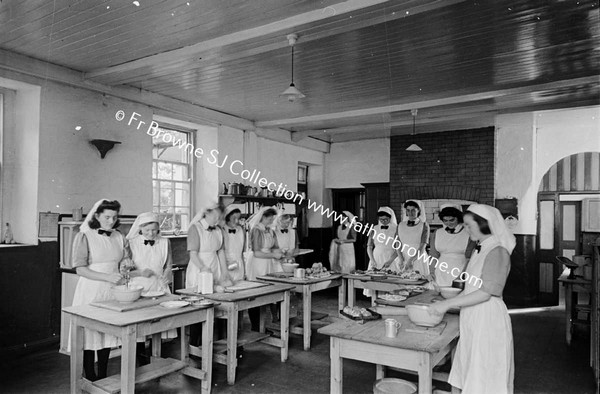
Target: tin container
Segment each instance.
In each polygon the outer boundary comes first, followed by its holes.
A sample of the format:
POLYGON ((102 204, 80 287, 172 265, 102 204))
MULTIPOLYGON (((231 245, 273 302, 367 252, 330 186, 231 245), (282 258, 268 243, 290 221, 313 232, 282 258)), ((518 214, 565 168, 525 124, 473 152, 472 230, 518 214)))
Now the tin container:
POLYGON ((387 319, 384 321, 385 325, 385 333, 386 337, 393 338, 395 338, 401 325, 397 320, 393 319, 387 319))
POLYGON ((303 268, 296 268, 294 272, 294 277, 300 279, 304 279, 306 275, 306 270, 303 268))

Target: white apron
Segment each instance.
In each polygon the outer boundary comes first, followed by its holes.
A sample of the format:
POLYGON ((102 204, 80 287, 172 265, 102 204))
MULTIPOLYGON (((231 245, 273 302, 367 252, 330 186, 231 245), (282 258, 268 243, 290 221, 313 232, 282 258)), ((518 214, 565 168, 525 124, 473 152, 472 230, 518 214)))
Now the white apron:
MULTIPOLYGON (((120 233, 116 231, 112 232, 110 237, 98 234, 97 229, 84 232, 88 244, 89 262, 90 263, 87 267, 91 270, 107 274, 115 273, 119 273, 119 263, 122 259, 124 255, 124 236, 120 233)), ((80 277, 76 286, 72 306, 91 304, 90 303, 96 301, 104 301, 113 299, 111 288, 113 284, 103 281, 92 280, 84 277, 80 277)), ((120 338, 89 329, 84 329, 84 350, 96 350, 120 346, 121 342, 120 338)), ((69 330, 69 338, 67 349, 70 352, 71 334, 69 330)))
POLYGON ((241 226, 235 226, 235 233, 229 233, 230 228, 224 225, 223 230, 224 246, 227 266, 233 263, 237 263, 239 268, 229 271, 229 274, 233 282, 243 281, 245 275, 245 271, 243 255, 244 241, 244 232, 241 226))
MULTIPOLYGON (((274 259, 268 258, 261 258, 255 257, 252 251, 248 254, 248 259, 246 265, 246 272, 248 280, 255 280, 259 276, 263 276, 276 271, 273 268, 277 266, 274 263, 274 259)), ((251 231, 251 237, 252 239, 253 233, 257 236, 261 236, 262 242, 261 247, 261 251, 265 253, 270 253, 275 244, 275 233, 271 230, 265 231, 259 227, 256 228, 251 231), (261 234, 256 234, 259 230, 261 234)), ((250 246, 254 243, 250 239, 250 246)))
MULTIPOLYGON (((210 269, 213 275, 213 281, 218 282, 221 276, 218 252, 221 248, 223 243, 223 233, 217 228, 211 231, 204 228, 201 222, 198 222, 194 224, 198 232, 200 241, 200 249, 198 253, 198 256, 201 262, 210 269)), ((186 271, 186 288, 190 288, 197 287, 200 281, 200 270, 194 264, 189 262, 186 271)))
MULTIPOLYGON (((142 271, 146 269, 152 270, 156 274, 148 278, 144 277, 133 277, 130 282, 145 287, 143 292, 152 291, 164 291, 168 294, 171 294, 169 287, 161 285, 161 281, 166 275, 165 270, 168 257, 168 239, 160 237, 156 237, 154 245, 145 245, 143 236, 140 235, 130 240, 129 244, 132 256, 131 257, 135 265, 136 269, 142 271)), ((177 338, 177 330, 173 329, 166 332, 161 333, 162 338, 177 338)), ((144 340, 142 337, 138 342, 144 340)))
MULTIPOLYGON (((287 233, 282 233, 280 229, 276 228, 274 232, 277 239, 278 247, 281 250, 292 250, 296 248, 296 231, 289 226, 287 233)), ((273 259, 274 264, 273 268, 274 272, 282 272, 281 261, 279 260, 273 259)))
MULTIPOLYGON (((390 223, 387 229, 381 229, 380 223, 373 227, 376 232, 372 235, 374 244, 373 253, 374 261, 370 259, 368 266, 368 270, 377 269, 381 269, 383 266, 391 257, 396 251, 393 247, 393 241, 397 231, 397 226, 390 223), (377 238, 379 233, 383 233, 385 237, 381 243, 377 238), (390 241, 386 243, 389 237, 390 241)), ((398 256, 391 264, 388 269, 393 271, 400 272, 401 270, 398 256)), ((363 294, 368 297, 372 296, 372 291, 368 289, 364 289, 363 294)))
MULTIPOLYGON (((423 262, 423 259, 418 259, 418 252, 419 247, 421 244, 421 236, 423 232, 424 222, 421 221, 414 226, 408 226, 406 222, 401 222, 398 226, 398 236, 402 244, 401 251, 403 248, 402 254, 405 264, 411 257, 408 253, 409 247, 417 249, 417 253, 415 255, 417 258, 414 262, 413 269, 414 271, 418 271, 424 275, 429 275, 429 266, 423 262), (408 245, 405 248, 404 245, 408 245)), ((410 253, 414 253, 413 249, 410 253)))
POLYGON ((438 229, 435 234, 435 248, 440 254, 439 263, 435 269, 435 275, 436 283, 440 286, 452 286, 452 282, 463 270, 467 260, 465 255, 465 251, 469 240, 469 235, 464 226, 460 232, 452 234, 448 233, 444 228, 438 229), (441 262, 445 262, 448 266, 443 271, 441 268, 441 262), (454 276, 452 273, 454 268, 454 276))
MULTIPOLYGON (((347 243, 337 244, 333 239, 330 246, 329 256, 330 266, 332 271, 344 273, 349 273, 356 268, 354 247, 354 243, 347 243)), ((344 240, 348 239, 348 235, 350 231, 350 226, 345 227, 341 225, 337 229, 337 239, 344 240)))
MULTIPOLYGON (((462 389, 462 394, 508 394, 513 393, 514 369, 512 325, 506 306, 500 297, 492 296, 488 301, 472 306, 461 308, 459 321, 460 337, 448 381, 451 385, 462 389)), ((481 243, 482 248, 480 252, 475 252, 470 260, 466 270, 470 275, 479 278, 482 272, 485 259, 490 250, 500 245, 495 238, 491 237, 481 243)), ((466 282, 463 293, 468 294, 479 289, 476 285, 466 282)))

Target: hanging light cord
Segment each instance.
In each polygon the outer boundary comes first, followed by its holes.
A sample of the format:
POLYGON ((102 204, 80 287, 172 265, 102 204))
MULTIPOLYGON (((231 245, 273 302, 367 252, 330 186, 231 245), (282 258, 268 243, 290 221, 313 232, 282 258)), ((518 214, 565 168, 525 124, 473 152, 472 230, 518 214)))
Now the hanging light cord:
POLYGON ((294 47, 292 44, 292 57, 291 74, 291 83, 294 84, 294 47))

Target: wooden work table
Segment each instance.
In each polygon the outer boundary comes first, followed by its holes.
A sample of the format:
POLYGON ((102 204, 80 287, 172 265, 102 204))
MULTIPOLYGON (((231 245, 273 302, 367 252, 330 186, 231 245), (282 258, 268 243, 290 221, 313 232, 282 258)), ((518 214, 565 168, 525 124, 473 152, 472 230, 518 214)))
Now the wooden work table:
POLYGON ((299 279, 292 276, 288 277, 270 276, 270 275, 258 277, 258 279, 273 282, 289 284, 294 286, 293 291, 302 294, 303 306, 303 316, 302 327, 291 327, 291 333, 303 335, 304 350, 309 350, 311 342, 312 299, 312 293, 334 287, 338 287, 338 310, 343 309, 345 301, 345 283, 342 278, 342 274, 333 274, 324 278, 313 278, 299 279))
POLYGON ((124 312, 115 311, 89 305, 82 305, 62 308, 71 319, 71 357, 70 366, 71 393, 79 393, 83 391, 95 393, 103 392, 110 393, 120 392, 128 394, 134 392, 135 384, 144 382, 180 370, 183 374, 202 380, 202 393, 210 393, 211 388, 212 358, 212 343, 214 312, 213 306, 205 307, 188 306, 176 309, 168 309, 161 306, 155 306, 124 312), (84 327, 119 337, 122 341, 121 374, 92 382, 82 377, 84 336, 84 327), (202 322, 203 330, 203 338, 202 369, 191 367, 188 352, 188 337, 185 333, 187 326, 202 322), (181 355, 180 360, 160 358, 161 348, 161 332, 181 327, 181 355), (152 335, 152 363, 136 369, 136 338, 152 335))
POLYGON ((369 321, 364 324, 358 324, 352 321, 339 322, 319 329, 319 333, 330 336, 330 348, 331 370, 330 394, 339 394, 343 393, 343 359, 347 358, 376 364, 376 379, 384 378, 386 366, 418 373, 419 393, 431 393, 432 387, 433 367, 452 351, 458 341, 459 331, 459 325, 458 316, 446 314, 443 321, 446 325, 441 334, 405 332, 402 328, 412 324, 407 316, 393 316, 402 326, 396 338, 385 337, 384 316, 382 320, 369 321))
POLYGON ((423 285, 427 282, 425 280, 414 282, 409 281, 398 278, 373 279, 368 275, 345 274, 342 278, 347 282, 346 286, 348 293, 348 298, 347 305, 351 307, 355 306, 356 298, 355 289, 368 289, 373 291, 371 298, 372 305, 375 305, 377 291, 378 292, 390 292, 396 290, 403 289, 407 286, 416 286, 423 285))
MULTIPOLYGON (((227 378, 228 384, 233 385, 235 381, 237 362, 237 347, 250 343, 259 341, 281 349, 281 362, 285 362, 288 357, 289 327, 289 312, 290 292, 295 286, 284 284, 263 283, 265 286, 225 293, 201 294, 202 297, 218 302, 215 308, 215 317, 227 319, 227 339, 223 341, 215 341, 214 362, 227 365, 227 378), (261 319, 259 332, 242 331, 238 335, 239 317, 239 312, 256 307, 261 307, 261 319), (280 338, 273 337, 266 333, 265 322, 266 306, 275 303, 280 303, 280 338)), ((190 295, 198 295, 194 289, 180 289, 178 293, 190 295)), ((191 353, 195 355, 199 348, 191 347, 191 353)), ((204 353, 203 347, 200 352, 204 353)))

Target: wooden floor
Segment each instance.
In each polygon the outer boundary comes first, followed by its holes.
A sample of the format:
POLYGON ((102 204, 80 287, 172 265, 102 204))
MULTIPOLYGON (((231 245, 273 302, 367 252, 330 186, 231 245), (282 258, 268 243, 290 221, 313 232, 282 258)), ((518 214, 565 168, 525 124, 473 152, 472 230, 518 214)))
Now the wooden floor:
MULTIPOLYGON (((589 336, 583 333, 576 337, 570 347, 565 344, 563 310, 559 307, 537 312, 511 314, 515 343, 515 393, 596 393, 592 371, 589 365, 589 336)), ((214 364, 213 393, 329 393, 329 338, 313 332, 312 348, 309 352, 302 351, 302 336, 291 335, 289 361, 281 364, 278 349, 262 344, 254 344, 247 346, 238 367, 237 382, 233 387, 226 384, 226 367, 214 364)), ((4 360, 0 366, 0 392, 13 393, 66 393, 69 389, 69 359, 52 348, 12 360, 4 360)), ((344 393, 370 393, 375 376, 375 366, 349 360, 344 365, 344 393)), ((172 374, 159 380, 137 386, 137 393, 199 393, 200 382, 177 374, 172 374)), ((336 294, 324 292, 313 295, 314 310, 334 312, 336 304, 336 294)), ((164 353, 177 355, 177 342, 164 345, 164 353)), ((115 358, 109 363, 109 373, 119 373, 119 359, 115 358)))

